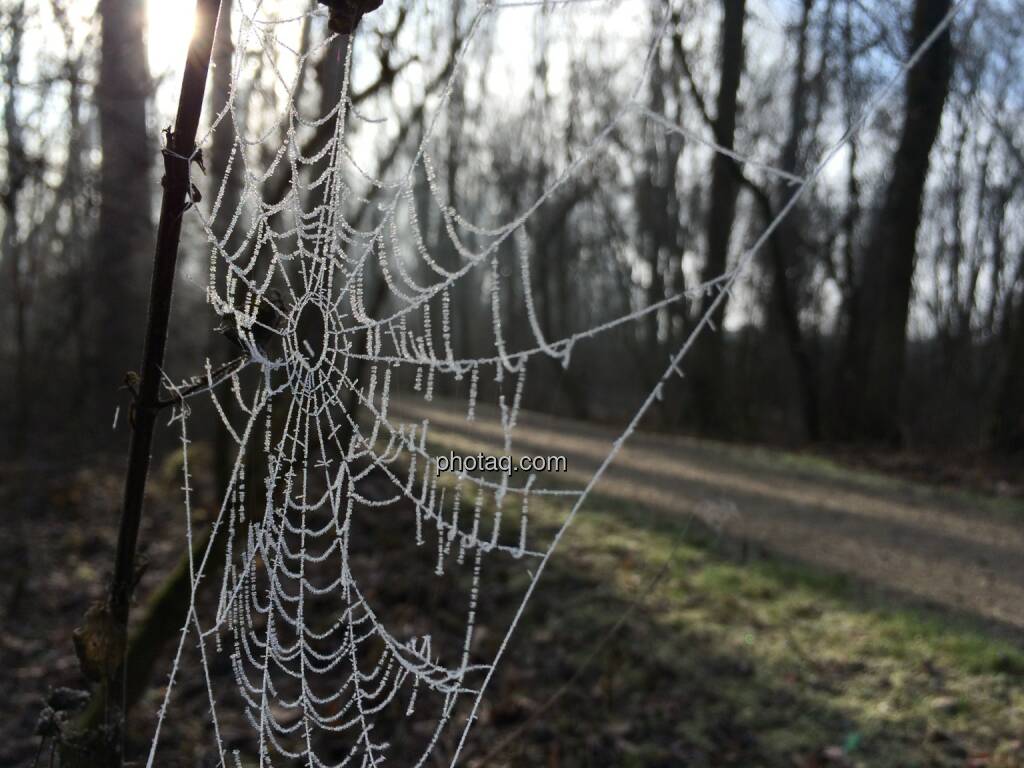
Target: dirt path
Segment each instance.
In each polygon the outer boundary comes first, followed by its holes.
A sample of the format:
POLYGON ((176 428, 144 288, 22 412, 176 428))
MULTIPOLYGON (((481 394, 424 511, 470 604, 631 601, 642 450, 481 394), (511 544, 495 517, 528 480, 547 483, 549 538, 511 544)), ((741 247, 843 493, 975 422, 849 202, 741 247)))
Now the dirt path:
MULTIPOLYGON (((603 496, 670 513, 695 514, 727 536, 755 542, 764 549, 1017 630, 1024 629, 1024 510, 1019 518, 979 499, 870 475, 843 471, 813 463, 788 461, 779 454, 698 441, 693 439, 640 433, 633 436, 595 490, 603 496)), ((596 426, 523 411, 515 428, 513 449, 516 454, 566 455, 569 472, 559 475, 571 484, 585 485, 608 452, 618 432, 596 426)), ((396 401, 390 410, 403 420, 431 419, 430 438, 462 452, 499 452, 504 438, 497 413, 479 405, 475 421, 467 421, 463 403, 396 401)))

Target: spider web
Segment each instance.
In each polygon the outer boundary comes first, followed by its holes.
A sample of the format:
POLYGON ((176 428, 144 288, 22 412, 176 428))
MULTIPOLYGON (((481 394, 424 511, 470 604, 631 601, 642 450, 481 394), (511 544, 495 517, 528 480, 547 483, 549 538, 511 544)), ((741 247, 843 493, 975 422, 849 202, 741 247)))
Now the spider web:
POLYGON ((349 137, 382 126, 356 109, 352 96, 353 40, 329 36, 306 50, 289 42, 325 19, 319 10, 286 19, 275 18, 258 2, 236 3, 232 92, 200 146, 221 130, 233 135, 227 167, 213 205, 190 208, 211 245, 207 297, 243 354, 221 367, 207 360, 205 377, 166 387, 180 399, 172 420, 180 424, 191 595, 147 761, 154 766, 187 646, 196 648, 219 765, 242 765, 241 749, 221 732, 228 709, 247 722, 259 765, 376 766, 391 758, 416 767, 428 762, 446 730, 455 732, 450 765, 457 762, 491 679, 551 557, 591 491, 670 381, 738 277, 834 156, 889 98, 905 73, 951 22, 960 2, 805 178, 794 177, 724 147, 646 108, 638 99, 669 23, 668 14, 645 52, 630 94, 541 194, 507 222, 482 224, 446 203, 431 156, 438 120, 463 72, 468 50, 487 19, 511 6, 553 4, 483 2, 477 7, 410 160, 396 179, 378 178, 359 165, 349 137), (777 217, 724 275, 702 285, 560 339, 545 339, 531 295, 525 223, 605 148, 613 132, 638 117, 702 143, 759 171, 788 177, 793 192, 777 217), (395 402, 461 391, 466 418, 473 421, 482 398, 499 417, 504 453, 514 454, 516 425, 531 359, 548 357, 569 368, 574 347, 675 303, 714 297, 585 487, 546 486, 544 476, 438 471, 439 449, 430 442, 430 420, 407 421, 393 411, 395 402), (376 548, 366 521, 383 517, 421 553, 406 564, 419 582, 435 582, 447 612, 461 615, 458 625, 395 613, 364 570, 376 548), (235 447, 235 460, 206 544, 195 548, 189 442, 192 397, 208 397, 235 447), (453 290, 469 273, 483 271, 488 277, 493 354, 467 360, 455 356, 453 290), (477 642, 489 565, 496 558, 523 562, 531 577, 493 644, 477 642), (328 113, 310 118, 297 95, 306 70, 341 41, 344 59, 339 100, 328 113), (533 346, 510 350, 502 318, 502 259, 516 254, 533 346), (289 95, 276 118, 251 129, 257 87, 247 88, 244 76, 255 59, 289 95), (424 180, 458 262, 453 266, 426 245, 412 187, 424 180), (530 499, 546 497, 569 503, 553 534, 543 535, 530 516, 530 499), (281 200, 264 200, 264 188, 283 173, 289 180, 281 200), (314 153, 303 155, 304 137, 321 130, 328 137, 314 153), (203 600, 199 585, 215 579, 216 600, 203 600))

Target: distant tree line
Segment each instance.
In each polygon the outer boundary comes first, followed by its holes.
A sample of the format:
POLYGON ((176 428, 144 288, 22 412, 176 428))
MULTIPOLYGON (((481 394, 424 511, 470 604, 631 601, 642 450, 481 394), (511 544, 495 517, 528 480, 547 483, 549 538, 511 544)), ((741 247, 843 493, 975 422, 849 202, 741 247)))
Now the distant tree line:
MULTIPOLYGON (((673 297, 725 272, 776 217, 828 147, 858 118, 871 95, 927 40, 929 47, 880 116, 854 138, 772 234, 687 360, 684 377, 662 401, 647 427, 736 439, 972 447, 1024 451, 1024 100, 1024 6, 1017 0, 968 1, 945 31, 932 35, 952 9, 951 0, 753 2, 749 0, 633 2, 644 22, 624 47, 621 29, 577 20, 573 5, 537 8, 532 34, 503 49, 502 10, 484 22, 449 93, 429 149, 444 202, 474 221, 509 220, 536 199, 631 97, 647 46, 657 46, 634 108, 593 156, 500 248, 498 277, 485 264, 460 281, 451 296, 455 355, 468 358, 494 354, 489 289, 497 279, 509 349, 535 345, 524 294, 529 289, 543 338, 553 340, 673 297), (530 77, 522 98, 511 102, 493 83, 511 56, 530 77)), ((2 103, 0 303, 0 392, 7 453, 74 457, 93 450, 121 450, 124 436, 110 429, 123 373, 138 364, 159 183, 155 82, 148 72, 144 0, 99 0, 96 21, 82 22, 70 0, 0 1, 2 103), (52 43, 42 50, 28 48, 42 34, 52 43)), ((395 118, 376 140, 375 172, 383 177, 412 158, 450 74, 474 9, 459 1, 413 8, 387 2, 359 32, 352 100, 362 109, 395 118)), ((629 415, 712 302, 711 294, 670 304, 575 350, 571 367, 546 358, 533 363, 527 407, 613 422, 629 415)), ((337 103, 344 61, 338 45, 327 46, 290 94, 258 66, 236 83, 246 126, 258 126, 282 99, 325 115, 337 103)), ((194 287, 178 291, 169 368, 190 373, 201 358, 225 359, 231 346, 209 331, 216 320, 194 287)), ((425 246, 447 270, 462 262, 423 173, 412 187, 425 246)), ((232 94, 232 0, 226 0, 208 92, 210 116, 220 111, 232 94)), ((231 163, 234 133, 229 119, 206 146, 206 195, 215 197, 231 163)), ((208 250, 194 226, 187 233, 183 271, 204 264, 208 250)), ((271 203, 286 193, 290 179, 284 166, 265 180, 260 194, 271 203)), ((391 297, 381 279, 367 290, 370 312, 385 312, 391 297)), ((305 25, 299 45, 308 50, 329 31, 315 19, 305 25)), ((222 207, 236 209, 244 194, 238 178, 225 185, 222 207)), ((316 4, 279 0, 266 8, 282 17, 316 4)), ((331 138, 323 129, 297 134, 310 152, 331 138)), ((366 223, 375 211, 353 205, 347 220, 366 223)), ((459 237, 471 247, 480 237, 456 224, 459 237)))

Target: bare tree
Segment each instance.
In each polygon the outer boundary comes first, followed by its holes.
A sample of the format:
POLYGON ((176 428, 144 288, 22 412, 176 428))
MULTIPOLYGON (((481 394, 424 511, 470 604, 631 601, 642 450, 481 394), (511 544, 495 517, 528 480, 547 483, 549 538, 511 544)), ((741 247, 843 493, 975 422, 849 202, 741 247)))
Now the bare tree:
MULTIPOLYGON (((232 116, 229 112, 214 131, 210 155, 210 168, 211 184, 216 191, 223 184, 221 210, 228 212, 227 221, 240 206, 244 163, 236 147, 237 136, 232 116)), ((234 51, 232 20, 233 0, 221 0, 220 15, 213 43, 210 103, 210 114, 216 116, 231 103, 234 51)), ((222 420, 215 419, 215 466, 219 488, 228 488, 233 460, 231 454, 234 443, 222 420)), ((211 360, 229 359, 238 350, 225 336, 213 335, 210 342, 211 360)), ((244 224, 240 219, 222 247, 231 254, 239 247, 244 224)), ((225 398, 222 406, 227 414, 236 411, 233 400, 225 398)))
POLYGON ((98 391, 113 391, 124 371, 137 365, 142 333, 132 319, 142 316, 144 268, 153 244, 151 165, 151 144, 146 121, 147 102, 151 93, 145 43, 145 5, 143 0, 99 0, 102 39, 97 93, 102 160, 99 183, 100 204, 98 227, 94 242, 94 270, 93 293, 97 301, 95 340, 98 350, 98 391))
MULTIPOLYGON (((720 36, 720 75, 713 128, 716 142, 730 151, 734 146, 738 109, 738 92, 745 59, 744 44, 745 0, 722 0, 723 12, 720 36)), ((735 161, 721 153, 715 153, 713 160, 706 224, 706 254, 701 280, 707 281, 719 276, 726 270, 739 186, 735 161)), ((695 352, 696 361, 692 381, 698 427, 705 433, 724 431, 727 427, 724 410, 725 352, 724 333, 704 334, 695 352)), ((714 298, 707 295, 699 308, 702 314, 710 311, 714 298)), ((713 319, 720 328, 726 304, 722 301, 713 319)))
MULTIPOLYGON (((800 276, 805 270, 800 262, 801 238, 799 218, 801 211, 795 211, 784 219, 772 238, 766 253, 769 259, 774 309, 779 318, 785 340, 796 369, 803 422, 808 438, 816 441, 822 437, 818 409, 818 385, 816 365, 800 322, 800 276)), ((808 78, 809 28, 815 0, 803 0, 801 14, 797 28, 797 52, 789 105, 790 121, 789 132, 780 157, 779 168, 791 174, 797 171, 801 145, 808 122, 808 102, 811 83, 808 78)), ((784 180, 780 181, 774 192, 775 208, 781 208, 792 192, 784 180)), ((775 217, 771 205, 764 204, 762 208, 770 220, 775 217)))
POLYGON ((9 289, 12 294, 13 328, 15 347, 15 395, 21 405, 16 412, 13 434, 13 453, 18 457, 24 451, 30 423, 28 313, 29 303, 25 281, 25 250, 19 240, 19 199, 29 177, 29 159, 25 148, 23 129, 18 115, 17 102, 18 78, 22 53, 24 2, 18 2, 5 14, 9 36, 2 58, 4 98, 3 123, 6 139, 6 165, 4 172, 6 182, 0 198, 4 214, 4 223, 2 233, 2 251, 10 277, 9 289))
MULTIPOLYGON (((640 167, 633 186, 634 203, 637 215, 634 239, 640 260, 647 265, 646 304, 652 305, 665 299, 667 294, 682 289, 681 253, 684 241, 680 218, 680 205, 677 175, 680 158, 684 148, 683 137, 677 133, 665 133, 657 124, 651 124, 643 135, 643 148, 640 154, 640 167)), ((669 311, 648 314, 644 326, 648 359, 644 367, 649 385, 653 385, 662 370, 671 345, 676 343, 668 327, 669 311)), ((648 86, 648 109, 661 116, 668 108, 666 93, 668 77, 659 55, 652 60, 648 86)), ((673 93, 677 120, 681 122, 682 102, 679 93, 673 93)), ((666 417, 676 420, 680 414, 670 414, 665 403, 666 417)))
MULTIPOLYGON (((862 439, 896 442, 900 439, 900 393, 904 362, 907 325, 916 252, 916 243, 922 215, 922 196, 929 169, 929 157, 938 133, 952 74, 953 48, 948 25, 907 75, 903 123, 898 145, 889 164, 890 176, 882 194, 870 236, 862 254, 862 268, 850 317, 847 344, 847 370, 844 383, 845 403, 849 411, 849 434, 862 439)), ((909 50, 918 50, 950 11, 952 0, 915 0, 909 50)))

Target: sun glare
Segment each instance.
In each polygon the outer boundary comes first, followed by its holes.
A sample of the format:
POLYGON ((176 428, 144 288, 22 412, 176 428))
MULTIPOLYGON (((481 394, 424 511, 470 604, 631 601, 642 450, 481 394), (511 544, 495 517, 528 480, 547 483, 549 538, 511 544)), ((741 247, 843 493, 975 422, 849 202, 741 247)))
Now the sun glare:
POLYGON ((170 3, 165 0, 147 0, 148 24, 148 59, 151 72, 155 77, 179 70, 184 64, 188 46, 194 27, 195 3, 189 0, 170 3))

